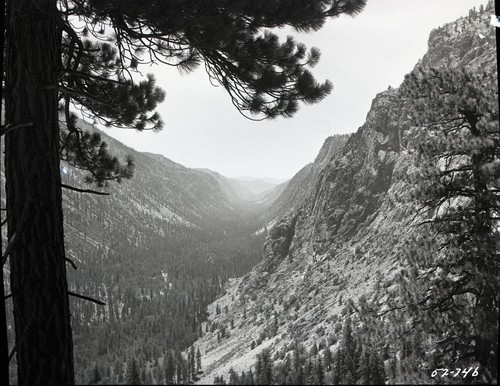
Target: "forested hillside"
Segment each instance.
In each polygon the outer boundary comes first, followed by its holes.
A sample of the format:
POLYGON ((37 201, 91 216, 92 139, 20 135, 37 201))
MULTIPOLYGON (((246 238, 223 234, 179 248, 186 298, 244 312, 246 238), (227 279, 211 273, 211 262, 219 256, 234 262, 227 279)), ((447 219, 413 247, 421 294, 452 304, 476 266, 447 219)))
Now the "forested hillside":
POLYGON ((489 24, 492 3, 485 9, 473 10, 465 17, 436 29, 430 34, 428 52, 406 79, 401 89, 390 89, 376 95, 364 124, 326 164, 298 204, 280 218, 269 231, 263 260, 250 273, 229 283, 225 295, 209 306, 209 318, 205 324, 213 331, 195 343, 205 355, 205 373, 200 383, 259 384, 351 384, 496 382, 498 346, 493 323, 498 323, 498 304, 491 295, 498 287, 498 246, 498 185, 499 167, 498 98, 494 31, 489 24), (489 304, 489 311, 476 305, 483 302, 489 304), (445 375, 446 367, 455 372, 445 375), (490 295, 480 298, 481 291, 490 295))
MULTIPOLYGON (((67 251, 79 269, 70 271, 69 281, 71 290, 104 301, 105 305, 101 306, 79 299, 72 301, 77 383, 88 382, 97 364, 104 383, 118 383, 126 378, 126 362, 134 357, 143 376, 159 376, 146 369, 146 364, 170 349, 179 350, 186 347, 201 335, 201 323, 206 313, 206 307, 219 293, 227 279, 243 274, 261 259, 263 236, 249 236, 254 226, 253 213, 236 208, 217 181, 209 174, 184 167, 158 155, 142 154, 127 148, 106 136, 112 152, 120 156, 133 152, 136 166, 134 177, 119 184, 111 184, 107 189, 111 196, 99 196, 70 191, 65 192, 67 251)), ((68 167, 63 181, 69 185, 82 187, 82 173, 68 167)))

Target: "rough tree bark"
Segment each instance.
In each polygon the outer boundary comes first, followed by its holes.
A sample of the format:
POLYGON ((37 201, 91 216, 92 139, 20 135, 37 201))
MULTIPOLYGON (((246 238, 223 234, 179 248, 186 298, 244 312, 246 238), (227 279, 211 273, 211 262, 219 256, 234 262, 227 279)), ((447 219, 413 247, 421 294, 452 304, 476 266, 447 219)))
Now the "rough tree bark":
POLYGON ((18 376, 18 384, 74 384, 72 341, 65 260, 59 150, 57 74, 59 60, 56 0, 7 0, 6 45, 6 123, 33 121, 33 126, 20 128, 7 134, 5 148, 6 192, 8 223, 8 239, 15 242, 10 254, 11 284, 16 337, 18 376))

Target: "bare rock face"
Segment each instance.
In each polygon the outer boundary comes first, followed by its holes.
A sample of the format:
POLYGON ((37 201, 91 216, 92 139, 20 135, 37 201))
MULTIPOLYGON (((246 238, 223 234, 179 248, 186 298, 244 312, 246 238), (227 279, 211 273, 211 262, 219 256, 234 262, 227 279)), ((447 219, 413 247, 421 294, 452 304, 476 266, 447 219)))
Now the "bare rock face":
POLYGON ((318 181, 318 176, 322 171, 340 151, 351 135, 334 135, 326 139, 319 153, 314 162, 303 167, 287 184, 283 191, 266 213, 265 217, 268 223, 274 222, 286 216, 291 211, 297 211, 303 203, 310 195, 314 189, 318 181))
MULTIPOLYGON (((297 213, 293 243, 296 249, 312 243, 314 253, 320 254, 351 239, 359 232, 365 230, 376 217, 393 182, 394 167, 402 152, 406 152, 409 143, 412 139, 405 103, 401 98, 397 89, 390 89, 378 94, 373 101, 364 125, 354 134, 348 138, 331 137, 326 140, 314 163, 306 166, 291 180, 290 185, 274 205, 280 206, 280 214, 284 213, 284 208, 297 213), (300 199, 295 198, 298 190, 303 193, 300 199), (297 177, 297 183, 292 184, 297 177)), ((464 17, 433 30, 429 36, 428 51, 417 66, 432 67, 467 67, 473 70, 495 71, 496 63, 494 31, 490 24, 488 12, 472 17, 464 17)), ((274 235, 270 233, 267 243, 274 244, 274 235)), ((277 258, 282 259, 281 253, 277 252, 277 258)))
POLYGON ((472 17, 464 17, 433 30, 430 34, 428 42, 428 51, 421 60, 420 64, 427 67, 440 67, 442 66, 454 68, 468 67, 477 68, 484 68, 486 66, 496 65, 496 57, 495 50, 496 40, 494 32, 494 28, 490 23, 490 16, 487 11, 486 13, 472 17))
POLYGON ((264 251, 264 260, 262 270, 269 272, 273 272, 283 259, 289 255, 291 245, 295 232, 295 228, 297 220, 297 215, 291 215, 286 217, 277 223, 270 231, 268 241, 265 246, 264 251))
POLYGON ((392 179, 392 172, 396 156, 400 149, 398 132, 401 128, 401 104, 398 100, 396 91, 392 90, 379 94, 374 100, 366 122, 349 140, 341 151, 321 174, 317 186, 317 193, 308 200, 303 212, 309 219, 303 221, 305 226, 314 228, 313 236, 318 253, 325 250, 334 241, 338 242, 347 240, 353 236, 362 225, 366 226, 373 220, 373 216, 380 207, 392 179))
MULTIPOLYGON (((269 233, 264 250, 264 259, 248 275, 234 280, 218 303, 229 307, 223 319, 215 314, 215 305, 209 307, 209 324, 232 320, 235 327, 228 338, 218 342, 210 332, 195 344, 206 354, 205 376, 201 383, 212 382, 215 375, 226 375, 231 367, 236 371, 248 370, 254 363, 256 354, 268 347, 273 355, 289 352, 292 340, 300 341, 308 348, 315 342, 323 342, 339 328, 346 303, 364 297, 383 305, 384 300, 378 289, 383 279, 390 287, 392 278, 402 265, 400 252, 412 231, 406 226, 416 211, 415 203, 402 203, 400 199, 410 188, 405 177, 412 167, 415 158, 412 142, 416 128, 411 128, 405 102, 395 88, 378 94, 373 101, 365 123, 338 148, 333 148, 334 139, 327 140, 314 163, 303 168, 289 183, 270 211, 279 215, 269 233), (270 327, 271 320, 278 325, 277 331, 270 327), (260 343, 251 349, 251 341, 260 343)), ((494 29, 489 26, 489 17, 486 13, 471 20, 463 18, 432 31, 429 40, 429 50, 418 66, 467 66, 473 69, 493 70, 496 65, 494 29)))

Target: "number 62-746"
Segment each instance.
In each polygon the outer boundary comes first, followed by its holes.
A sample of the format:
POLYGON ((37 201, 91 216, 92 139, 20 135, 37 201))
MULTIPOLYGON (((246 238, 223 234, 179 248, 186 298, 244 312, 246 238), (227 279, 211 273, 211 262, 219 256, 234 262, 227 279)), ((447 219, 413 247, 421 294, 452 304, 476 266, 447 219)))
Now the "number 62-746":
POLYGON ((468 368, 456 368, 455 370, 451 370, 446 368, 439 368, 432 371, 431 376, 433 378, 438 376, 442 377, 446 377, 450 376, 453 377, 457 377, 461 375, 464 379, 465 378, 469 375, 473 377, 477 377, 479 375, 478 371, 479 367, 472 367, 468 368))

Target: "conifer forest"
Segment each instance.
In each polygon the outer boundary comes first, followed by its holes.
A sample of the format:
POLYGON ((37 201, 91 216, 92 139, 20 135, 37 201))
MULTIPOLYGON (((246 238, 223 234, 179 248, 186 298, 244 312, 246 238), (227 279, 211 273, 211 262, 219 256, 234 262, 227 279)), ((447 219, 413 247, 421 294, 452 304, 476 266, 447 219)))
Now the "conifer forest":
MULTIPOLYGON (((427 41, 427 49, 402 73, 398 83, 371 95, 359 127, 338 128, 345 123, 332 105, 350 94, 335 71, 351 71, 351 84, 361 64, 368 75, 377 60, 355 45, 358 37, 342 35, 343 28, 374 36, 392 15, 389 7, 376 14, 376 0, 3 0, 2 5, 2 49, 0 72, 2 78, 0 203, 2 274, 0 317, 0 385, 90 384, 165 385, 179 384, 284 385, 497 384, 500 276, 500 130, 498 83, 499 6, 492 0, 472 0, 460 17, 449 17, 429 31, 412 30, 414 20, 405 21, 411 34, 427 41), (242 159, 230 159, 228 169, 244 159, 247 148, 256 166, 266 162, 269 173, 299 154, 289 154, 288 145, 298 138, 305 150, 326 121, 329 130, 310 162, 302 164, 291 178, 235 177, 192 161, 188 167, 154 151, 164 132, 175 131, 174 117, 184 111, 185 122, 193 115, 204 114, 205 135, 187 123, 182 128, 191 146, 183 152, 195 158, 199 142, 208 148, 220 127, 230 121, 236 132, 244 122, 291 127, 274 146, 273 161, 266 161, 264 142, 274 140, 259 131, 257 143, 239 143, 232 134, 220 139, 212 159, 223 158, 237 147, 242 159), (201 74, 221 94, 220 104, 231 108, 228 118, 213 107, 220 100, 208 95, 204 108, 195 104, 197 91, 185 86, 194 99, 185 104, 165 79, 171 76, 185 83, 201 74), (343 48, 333 62, 319 50, 330 44, 343 48), (128 130, 150 140, 119 140, 115 132, 128 130), (346 65, 342 59, 350 51, 359 51, 357 63, 346 65), (302 115, 324 106, 328 119, 302 115), (314 34, 327 30, 333 33, 315 41, 314 34), (300 122, 300 138, 290 122, 300 122)), ((394 48, 384 65, 388 73, 400 65, 394 48)), ((429 17, 445 10, 438 0, 429 9, 429 17)))

